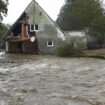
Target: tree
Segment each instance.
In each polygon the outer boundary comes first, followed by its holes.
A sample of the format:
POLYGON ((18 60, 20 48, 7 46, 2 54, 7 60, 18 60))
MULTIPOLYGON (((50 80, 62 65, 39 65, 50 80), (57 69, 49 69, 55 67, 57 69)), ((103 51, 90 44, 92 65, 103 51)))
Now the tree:
POLYGON ((66 0, 65 3, 65 4, 61 9, 60 14, 59 14, 57 19, 56 21, 61 28, 65 31, 72 30, 77 30, 84 29, 84 27, 87 27, 88 28, 92 20, 97 17, 103 13, 103 9, 101 5, 101 2, 98 0, 66 0))
POLYGON ((79 28, 82 29, 85 27, 89 27, 90 24, 93 19, 99 16, 103 13, 102 9, 100 5, 100 2, 95 0, 76 0, 73 4, 72 8, 71 15, 75 21, 75 24, 77 24, 81 27, 79 28))
POLYGON ((97 42, 100 48, 102 48, 102 46, 105 40, 105 16, 103 15, 95 18, 94 19, 90 24, 89 31, 88 29, 88 34, 96 38, 97 40, 97 42))
POLYGON ((65 3, 61 9, 57 19, 56 21, 59 26, 64 30, 67 31, 65 30, 69 30, 70 22, 70 18, 71 6, 72 2, 71 4, 72 0, 65 0, 65 3))
POLYGON ((4 24, 2 24, 2 27, 0 29, 0 39, 8 29, 8 26, 4 24))
POLYGON ((7 10, 8 0, 3 1, 5 0, 0 0, 0 28, 2 23, 3 17, 4 16, 8 15, 7 14, 8 8, 7 10))

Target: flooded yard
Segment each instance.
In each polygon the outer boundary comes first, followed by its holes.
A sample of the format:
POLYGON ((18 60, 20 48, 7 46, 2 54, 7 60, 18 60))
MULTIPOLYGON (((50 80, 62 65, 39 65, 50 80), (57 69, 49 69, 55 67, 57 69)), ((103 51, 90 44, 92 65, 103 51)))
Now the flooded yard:
POLYGON ((0 105, 105 105, 105 60, 100 59, 88 58, 62 58, 54 56, 37 56, 31 55, 33 56, 23 55, 5 55, 0 57, 0 105))

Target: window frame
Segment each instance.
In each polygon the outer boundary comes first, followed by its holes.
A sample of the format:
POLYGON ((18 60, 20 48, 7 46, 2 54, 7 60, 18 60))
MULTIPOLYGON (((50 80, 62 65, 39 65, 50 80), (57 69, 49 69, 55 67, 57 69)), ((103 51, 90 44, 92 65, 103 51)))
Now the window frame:
POLYGON ((39 30, 38 25, 39 24, 31 24, 29 25, 30 27, 30 32, 38 31, 39 30), (32 30, 32 28, 33 28, 33 29, 32 30))
POLYGON ((54 45, 54 44, 53 40, 49 40, 48 42, 47 40, 47 47, 53 47, 54 45), (52 42, 51 43, 51 44, 48 43, 52 42))

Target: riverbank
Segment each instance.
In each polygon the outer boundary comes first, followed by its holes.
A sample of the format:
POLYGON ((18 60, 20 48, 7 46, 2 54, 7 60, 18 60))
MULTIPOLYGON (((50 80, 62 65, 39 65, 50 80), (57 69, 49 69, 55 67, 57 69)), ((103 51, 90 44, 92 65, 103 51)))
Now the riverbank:
POLYGON ((81 56, 86 57, 98 58, 105 59, 105 49, 99 49, 95 50, 89 50, 83 51, 83 54, 82 52, 81 56))
MULTIPOLYGON (((54 58, 58 57, 59 58, 58 56, 54 55, 33 55, 21 54, 7 54, 4 52, 0 52, 0 61, 4 60, 3 61, 5 60, 3 59, 6 59, 8 63, 8 60, 11 60, 9 59, 14 60, 20 60, 24 59, 22 60, 27 61, 27 59, 30 60, 35 60, 40 59, 46 56, 48 57, 49 56, 51 58, 52 57, 56 57, 54 58)), ((105 49, 99 49, 95 50, 86 50, 82 52, 77 52, 77 54, 76 55, 68 56, 67 55, 68 58, 73 57, 83 57, 98 58, 105 59, 105 49)), ((15 61, 11 61, 9 62, 13 62, 15 61)), ((61 57, 63 57, 62 55, 61 57)), ((65 55, 64 57, 66 57, 65 55)))

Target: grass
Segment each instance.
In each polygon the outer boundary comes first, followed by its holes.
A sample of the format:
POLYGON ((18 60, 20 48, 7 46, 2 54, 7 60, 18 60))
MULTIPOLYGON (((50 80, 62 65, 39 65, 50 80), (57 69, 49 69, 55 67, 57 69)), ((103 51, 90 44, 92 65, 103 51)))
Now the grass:
POLYGON ((85 57, 98 58, 105 59, 105 49, 101 49, 91 50, 80 51, 74 48, 73 44, 71 43, 67 44, 69 43, 65 43, 64 46, 59 47, 57 51, 57 56, 64 57, 85 57))
POLYGON ((105 49, 98 49, 96 50, 89 50, 83 51, 82 55, 80 56, 87 57, 98 58, 105 59, 105 49))

